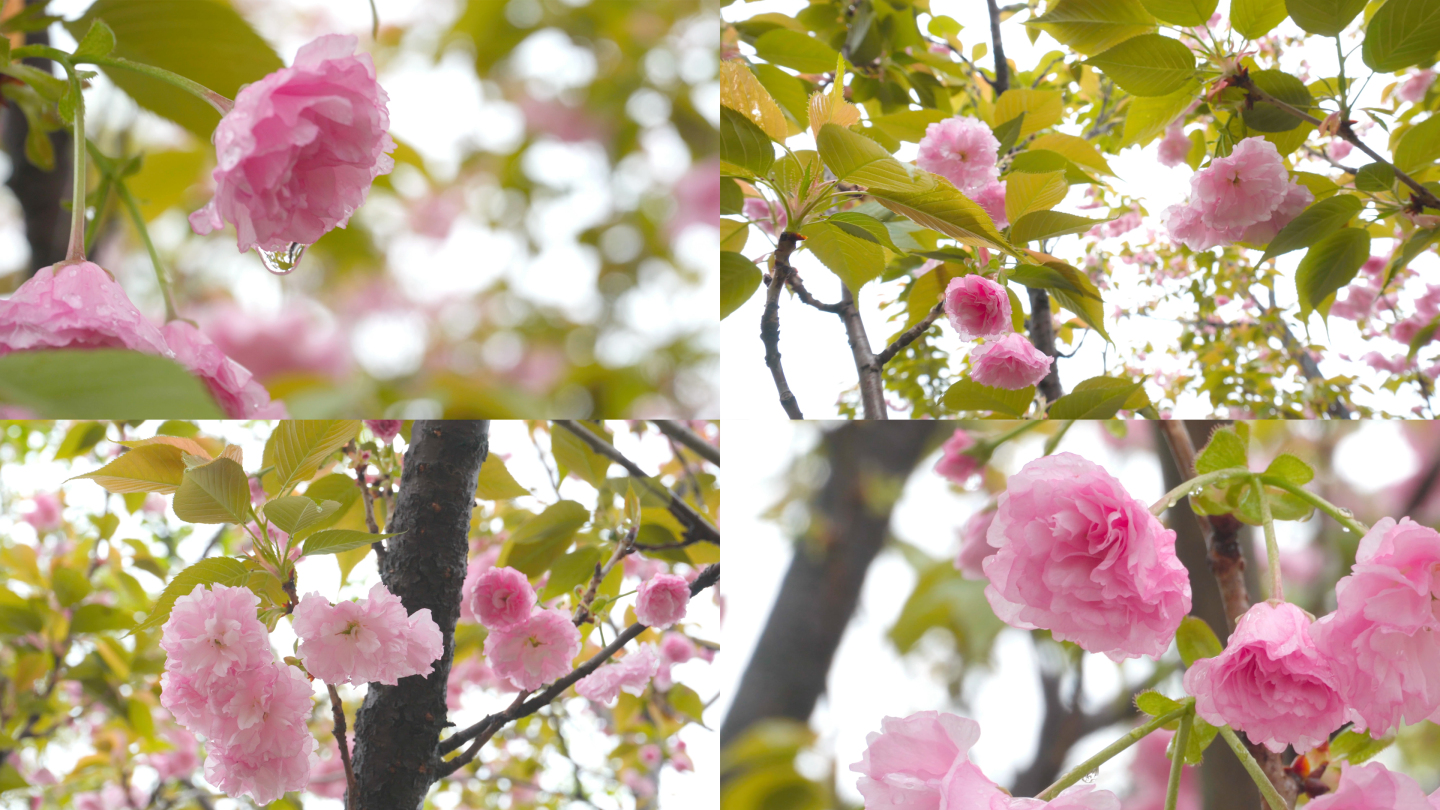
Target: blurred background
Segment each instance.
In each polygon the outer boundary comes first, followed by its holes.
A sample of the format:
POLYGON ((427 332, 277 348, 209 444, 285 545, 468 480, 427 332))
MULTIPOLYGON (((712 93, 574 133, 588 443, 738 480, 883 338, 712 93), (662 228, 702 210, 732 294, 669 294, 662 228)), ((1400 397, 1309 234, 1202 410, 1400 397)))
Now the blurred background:
MULTIPOLYGON (((725 439, 732 462, 728 522, 732 559, 725 583, 727 649, 721 663, 722 806, 727 810, 856 808, 862 803, 850 765, 857 762, 883 717, 937 709, 976 719, 983 732, 970 756, 990 778, 1021 796, 1031 796, 1138 723, 1130 697, 1145 687, 1180 697, 1181 663, 1173 647, 1159 663, 1140 658, 1119 663, 999 622, 983 595, 985 582, 964 579, 954 565, 961 527, 1004 490, 1006 478, 1037 457, 1066 423, 1049 422, 1000 447, 974 487, 965 491, 933 472, 941 445, 957 423, 802 423, 747 421, 728 426, 725 439), (737 458, 746 460, 743 475, 733 475, 737 458)), ((1352 511, 1368 525, 1386 515, 1440 526, 1440 427, 1432 422, 1252 422, 1251 467, 1259 470, 1282 451, 1298 456, 1316 469, 1312 491, 1352 511)), ((1057 447, 1100 464, 1142 502, 1151 503, 1180 482, 1152 423, 1074 422, 1057 447)), ((1319 616, 1334 609, 1334 584, 1352 565, 1357 541, 1321 515, 1305 521, 1276 523, 1287 598, 1319 616)), ((1168 767, 1161 740, 1149 739, 1101 767, 1092 783, 1122 795, 1125 810, 1161 810, 1168 767)), ((1259 807, 1258 793, 1227 747, 1213 744, 1206 752, 1189 808, 1211 810, 1259 807)), ((1225 639, 1228 635, 1205 549, 1188 505, 1182 503, 1161 518, 1177 532, 1177 554, 1190 570, 1194 608, 1225 639)), ((1416 778, 1428 792, 1440 785, 1440 726, 1425 721, 1405 728, 1377 759, 1416 778)), ((1262 598, 1266 558, 1259 530, 1242 528, 1251 600, 1262 598)), ((1014 423, 963 423, 973 435, 1001 433, 1014 423)), ((1216 423, 1187 423, 1198 448, 1216 423)))
MULTIPOLYGON (((161 97, 171 89, 143 77, 99 75, 86 93, 88 137, 109 157, 142 156, 137 173, 127 179, 176 287, 177 308, 233 358, 249 368, 297 416, 681 416, 718 413, 718 345, 712 324, 718 292, 717 8, 698 0, 373 0, 329 0, 149 0, 121 26, 117 17, 135 0, 51 0, 43 11, 58 19, 38 31, 6 30, 15 45, 41 37, 68 51, 89 22, 74 22, 89 12, 105 17, 117 31, 117 54, 179 72, 233 98, 239 86, 292 61, 298 48, 323 33, 351 33, 374 59, 389 105, 396 171, 380 178, 347 228, 331 231, 305 253, 298 270, 283 278, 266 272, 257 253, 237 253, 233 227, 205 238, 193 234, 185 217, 209 200, 214 153, 208 138, 219 117, 196 101, 161 97), (199 9, 205 28, 186 28, 199 9)), ((17 104, 6 104, 0 174, 0 294, 14 290, 37 269, 63 257, 68 230, 69 136, 58 120, 27 119, 17 104), (45 137, 26 139, 30 124, 49 134, 45 137)), ((158 322, 164 309, 149 257, 118 202, 91 197, 97 240, 90 257, 115 275, 141 310, 158 322)), ((4 1, 5 19, 36 2, 4 1)))

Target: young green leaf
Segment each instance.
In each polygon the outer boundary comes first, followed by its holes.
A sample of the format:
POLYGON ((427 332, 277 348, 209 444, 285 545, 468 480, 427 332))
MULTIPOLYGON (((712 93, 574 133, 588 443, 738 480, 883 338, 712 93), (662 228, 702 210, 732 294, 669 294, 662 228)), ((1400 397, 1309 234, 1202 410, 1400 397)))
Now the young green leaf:
POLYGON ((74 53, 75 57, 106 57, 114 50, 116 43, 115 34, 104 20, 98 18, 93 20, 88 30, 79 43, 74 53))
POLYGON ((305 540, 302 549, 302 556, 309 556, 325 554, 336 554, 372 544, 386 538, 398 536, 404 533, 387 533, 373 534, 361 531, 342 529, 332 529, 315 533, 305 540))
POLYGON ((1196 72, 1195 56, 1189 48, 1178 40, 1158 34, 1144 34, 1130 38, 1084 62, 1102 71, 1123 89, 1135 96, 1164 96, 1179 90, 1194 79, 1196 72))
POLYGON ((1137 410, 1150 404, 1143 390, 1143 381, 1133 381, 1100 376, 1082 381, 1069 393, 1056 400, 1047 410, 1047 417, 1053 419, 1110 419, 1122 408, 1137 410))
POLYGON ((1314 476, 1314 471, 1309 465, 1295 456, 1287 453, 1277 456, 1265 470, 1265 475, 1272 475, 1285 480, 1298 486, 1302 486, 1312 480, 1314 476))
POLYGON ((1387 0, 1374 14, 1366 27, 1361 56, 1366 65, 1378 73, 1390 73, 1415 65, 1429 63, 1440 49, 1440 4, 1431 0, 1387 0))
POLYGON ((986 386, 968 379, 961 379, 952 385, 943 396, 943 402, 946 408, 951 410, 977 412, 985 411, 1007 416, 1018 417, 1023 415, 1033 401, 1035 392, 1033 386, 1018 390, 1010 390, 986 386))
POLYGON ((1327 315, 1335 293, 1350 282, 1370 255, 1370 233, 1357 228, 1347 227, 1338 230, 1323 238, 1308 250, 1298 267, 1295 281, 1298 293, 1301 319, 1306 320, 1313 310, 1327 315))
POLYGON ((243 524, 250 518, 250 492, 247 478, 241 466, 230 458, 221 458, 187 469, 174 499, 173 506, 176 516, 187 522, 211 524, 218 523, 243 524))
POLYGON ((720 313, 721 319, 726 318, 750 299, 761 284, 762 274, 752 261, 740 253, 729 251, 721 251, 721 282, 720 313))
POLYGON ((1342 194, 1315 202, 1279 231, 1269 244, 1261 261, 1312 245, 1325 236, 1344 226, 1362 210, 1364 203, 1360 198, 1349 194, 1342 194))
POLYGON ((502 458, 498 454, 490 453, 483 462, 477 482, 476 497, 485 500, 505 500, 530 495, 529 491, 518 483, 508 471, 502 458))
POLYGON ((190 594, 198 585, 222 585, 236 587, 245 585, 249 578, 250 571, 240 560, 218 557, 203 560, 183 570, 166 586, 146 619, 134 628, 136 632, 159 627, 168 619, 175 602, 179 597, 190 594))
POLYGON ((1246 467, 1248 463, 1247 457, 1248 453, 1247 444, 1232 428, 1222 428, 1213 433, 1210 440, 1195 461, 1197 474, 1203 474, 1233 467, 1246 467))
POLYGON ((1177 646, 1183 662, 1188 667, 1197 660, 1218 656, 1224 649, 1215 633, 1205 621, 1195 616, 1186 616, 1182 621, 1176 635, 1177 646))
POLYGON ((181 485, 185 471, 182 448, 161 444, 152 444, 131 449, 98 470, 68 479, 91 479, 111 493, 152 492, 167 494, 175 492, 181 485))

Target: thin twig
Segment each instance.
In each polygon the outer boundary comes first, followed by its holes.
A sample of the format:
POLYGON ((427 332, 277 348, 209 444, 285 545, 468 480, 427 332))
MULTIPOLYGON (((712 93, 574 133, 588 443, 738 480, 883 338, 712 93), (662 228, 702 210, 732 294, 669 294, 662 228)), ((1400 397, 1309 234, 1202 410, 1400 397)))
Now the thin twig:
POLYGON ((345 774, 347 787, 346 800, 347 810, 355 810, 358 800, 358 792, 348 746, 346 723, 343 706, 337 690, 333 684, 327 683, 327 689, 330 697, 334 724, 334 732, 345 774))
POLYGON ((783 369, 779 347, 779 324, 778 309, 780 292, 786 285, 786 278, 795 272, 788 260, 801 236, 786 230, 781 235, 774 256, 775 271, 770 278, 761 323, 761 339, 765 349, 764 361, 770 370, 783 408, 790 419, 797 420, 804 418, 794 394, 790 390, 783 369))
POLYGON ((876 363, 882 367, 904 349, 920 337, 944 312, 944 305, 941 301, 935 305, 921 321, 903 333, 889 346, 875 357, 876 363))
POLYGON ((848 286, 842 284, 841 310, 838 314, 844 324, 856 369, 864 419, 888 419, 888 409, 884 400, 881 367, 877 362, 855 300, 848 286))
POLYGON ((839 315, 842 310, 843 303, 830 304, 820 301, 810 294, 797 272, 793 272, 793 267, 791 272, 787 274, 786 283, 802 302, 822 311, 839 315))
MULTIPOLYGON (((361 461, 356 467, 357 475, 357 484, 361 490, 367 527, 371 534, 381 534, 374 515, 373 504, 373 495, 366 481, 368 464, 361 461)), ((376 540, 371 544, 377 555, 377 560, 383 562, 387 551, 382 540, 376 540)))
POLYGON ((681 423, 669 420, 651 420, 660 432, 683 445, 712 464, 720 466, 720 449, 707 441, 681 423))
POLYGON ((635 540, 638 533, 638 525, 626 532, 624 540, 617 544, 616 548, 611 557, 603 567, 597 563, 595 567, 595 572, 590 581, 589 585, 578 606, 573 617, 573 623, 578 627, 591 618, 590 608, 597 593, 599 586, 616 564, 635 549, 635 540))

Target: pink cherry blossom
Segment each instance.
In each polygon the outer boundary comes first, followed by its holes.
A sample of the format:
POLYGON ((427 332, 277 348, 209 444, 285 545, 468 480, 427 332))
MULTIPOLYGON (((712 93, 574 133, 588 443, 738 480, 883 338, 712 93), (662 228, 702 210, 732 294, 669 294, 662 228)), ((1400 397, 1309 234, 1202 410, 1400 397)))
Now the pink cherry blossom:
POLYGON ((1238 142, 1230 154, 1215 160, 1192 177, 1191 186, 1194 203, 1200 209, 1202 220, 1212 228, 1245 227, 1266 220, 1287 195, 1289 178, 1279 153, 1274 145, 1260 137, 1249 137, 1238 142))
POLYGON ((158 777, 162 782, 175 777, 186 777, 199 766, 198 741, 190 732, 181 727, 171 727, 165 731, 163 736, 171 743, 173 749, 149 755, 146 761, 158 772, 158 777))
POLYGON ((1374 736, 1386 735, 1404 723, 1416 723, 1440 710, 1440 613, 1435 609, 1440 595, 1440 534, 1407 518, 1397 522, 1387 516, 1376 523, 1361 541, 1351 573, 1336 584, 1337 609, 1309 628, 1318 651, 1329 659, 1336 687, 1374 736))
POLYGON ((1330 142, 1326 148, 1326 152, 1333 160, 1342 160, 1350 154, 1353 148, 1352 144, 1344 140, 1337 137, 1330 142))
POLYGON ((686 608, 690 595, 689 586, 684 577, 672 574, 657 574, 644 582, 638 589, 635 606, 635 612, 639 623, 658 629, 668 628, 679 622, 686 615, 686 608))
POLYGON ((678 772, 689 772, 694 770, 693 762, 686 751, 686 746, 683 740, 676 739, 670 755, 671 766, 678 772))
POLYGON ((1356 321, 1360 321, 1369 316, 1374 307, 1375 302, 1378 296, 1378 289, 1371 286, 1364 280, 1360 280, 1344 288, 1347 294, 1343 297, 1337 297, 1330 310, 1330 315, 1356 321))
MULTIPOLYGON (((344 766, 335 745, 323 746, 322 750, 328 752, 325 757, 316 757, 312 763, 307 790, 316 795, 333 799, 343 799, 347 785, 344 766)), ((347 734, 347 740, 352 756, 354 751, 353 734, 347 734)))
POLYGON ((1287 188, 1286 193, 1268 218, 1246 228, 1241 236, 1241 241, 1256 245, 1267 245, 1281 229, 1307 208, 1315 200, 1309 189, 1291 180, 1287 188))
POLYGON ((1240 619, 1223 652, 1217 657, 1197 660, 1184 675, 1184 688, 1196 698, 1196 712, 1210 723, 1245 731, 1250 739, 1278 753, 1292 744, 1301 754, 1328 740, 1328 735, 1346 721, 1348 712, 1341 695, 1337 692, 1329 660, 1318 650, 1309 633, 1311 620, 1298 606, 1284 603, 1256 603, 1240 619))
POLYGON ((784 208, 775 202, 758 198, 746 197, 742 206, 742 214, 771 236, 775 237, 786 228, 787 218, 784 208))
POLYGON ((374 435, 377 441, 383 444, 389 444, 398 436, 404 420, 365 420, 366 425, 374 435))
POLYGON ((982 207, 998 228, 1005 228, 1010 224, 1006 214, 1006 182, 992 180, 969 194, 972 200, 982 207))
POLYGON ((146 807, 149 803, 149 796, 138 786, 131 785, 128 796, 126 790, 117 783, 106 783, 100 791, 73 794, 74 810, 111 810, 128 807, 146 807))
POLYGON ((904 718, 886 717, 881 721, 881 731, 867 734, 867 747, 860 761, 848 767, 860 775, 857 786, 868 807, 884 807, 899 810, 939 810, 942 806, 959 807, 985 805, 946 804, 942 797, 957 770, 969 765, 969 751, 979 739, 980 729, 976 721, 953 714, 924 710, 904 718))
POLYGON ((123 348, 166 357, 174 356, 160 331, 138 311, 119 284, 104 270, 92 262, 84 261, 74 264, 59 264, 42 268, 7 299, 0 301, 0 356, 16 351, 55 348, 123 348))
POLYGON ((1114 661, 1144 655, 1158 658, 1168 647, 1191 604, 1190 577, 1174 552, 1175 535, 1101 467, 1073 453, 1060 453, 1031 461, 1009 480, 986 538, 998 551, 982 564, 990 583, 984 593, 999 618, 1021 629, 1048 628, 1056 639, 1072 641, 1090 652, 1103 652, 1114 661))
POLYGON ((624 577, 642 580, 647 580, 658 574, 666 572, 666 565, 661 561, 649 559, 637 552, 626 556, 623 561, 624 577))
POLYGON ((997 340, 976 347, 970 352, 971 377, 974 381, 983 385, 1013 390, 1019 390, 1038 383, 1046 377, 1054 360, 1034 347, 1023 335, 1013 332, 997 340))
POLYGON ((211 677, 223 676, 252 668, 273 658, 266 627, 257 619, 258 599, 248 588, 213 585, 208 591, 204 585, 197 585, 190 593, 177 599, 163 628, 160 644, 167 654, 167 665, 173 664, 179 672, 190 676, 211 677))
POLYGON ((680 234, 690 225, 700 225, 712 228, 718 227, 720 203, 720 179, 718 158, 713 157, 708 160, 696 163, 678 179, 671 190, 677 206, 666 226, 671 236, 680 234))
POLYGON ((1336 790, 1312 799, 1306 806, 1306 810, 1433 810, 1440 807, 1440 790, 1427 799, 1422 789, 1412 778, 1404 774, 1391 771, 1379 762, 1368 762, 1361 765, 1347 765, 1341 769, 1339 784, 1336 790))
POLYGON ((1427 68, 1419 70, 1412 74, 1404 81, 1398 87, 1395 91, 1395 97, 1404 102, 1415 103, 1422 101, 1430 87, 1434 83, 1436 76, 1436 71, 1427 68))
POLYGON ((272 402, 267 391, 246 368, 228 357, 203 334, 188 322, 177 320, 166 324, 162 331, 176 360, 204 382, 228 417, 269 419, 289 417, 282 402, 272 402))
POLYGON ((972 116, 958 116, 930 124, 920 142, 917 163, 920 168, 945 177, 960 191, 967 192, 980 188, 998 177, 997 163, 999 142, 985 124, 972 116))
POLYGON ((1177 166, 1184 162, 1192 146, 1192 142, 1185 133, 1181 122, 1177 122, 1170 125, 1166 130, 1165 134, 1158 147, 1158 159, 1161 164, 1168 167, 1177 166))
MULTIPOLYGON (((1165 801, 1171 764, 1166 752, 1174 733, 1161 729, 1149 734, 1136 745, 1136 755, 1131 767, 1133 787, 1122 803, 1123 810, 1164 810, 1165 801)), ((1202 798, 1198 776, 1194 767, 1187 766, 1182 769, 1176 810, 1202 810, 1202 798)))
POLYGON ((663 635, 659 648, 662 659, 668 663, 685 663, 697 655, 695 643, 682 633, 668 632, 663 635))
POLYGON ((967 341, 982 337, 1000 337, 1013 331, 1011 316, 1011 303, 1004 287, 989 279, 977 274, 969 274, 950 280, 944 295, 944 308, 948 321, 961 339, 967 341))
POLYGON ((537 596, 526 575, 512 568, 506 567, 489 569, 473 580, 467 579, 463 589, 463 597, 478 622, 491 629, 508 629, 524 622, 530 615, 536 604, 537 596))
POLYGON ((637 696, 643 695, 646 688, 655 676, 661 663, 653 644, 642 644, 623 658, 604 664, 575 684, 576 692, 589 700, 608 705, 614 702, 621 691, 637 696))
POLYGON ((935 467, 936 473, 962 487, 967 486, 983 464, 977 457, 966 452, 975 445, 975 440, 962 428, 957 428, 941 447, 942 455, 935 467))
POLYGON ((300 48, 292 67, 279 70, 241 89, 233 107, 219 122, 213 136, 217 157, 215 199, 189 217, 193 229, 202 235, 222 227, 226 221, 236 224, 239 249, 281 250, 291 243, 312 244, 332 228, 346 226, 351 215, 363 202, 375 177, 392 171, 394 143, 388 133, 387 95, 377 82, 369 54, 355 54, 357 38, 349 35, 324 35, 300 48))
POLYGON ((154 515, 163 515, 167 507, 167 503, 164 496, 153 492, 148 494, 142 504, 141 509, 145 514, 154 515))
POLYGON ((572 660, 580 653, 581 645, 579 632, 566 613, 556 610, 541 610, 535 612, 523 623, 512 628, 491 630, 485 641, 484 653, 495 673, 507 679, 520 689, 531 691, 570 672, 572 660))
POLYGON ((246 368, 262 381, 285 375, 316 376, 339 380, 351 370, 352 364, 348 340, 339 323, 316 305, 297 302, 286 305, 277 312, 265 313, 243 309, 233 303, 225 302, 210 305, 196 311, 193 316, 201 331, 226 355, 246 368))
POLYGON ((966 579, 984 580, 983 562, 995 553, 996 549, 988 543, 987 536, 989 528, 995 517, 995 509, 974 513, 959 531, 961 546, 954 565, 966 579))
POLYGON ((377 582, 366 598, 355 602, 345 600, 333 606, 317 592, 306 593, 292 615, 292 622, 300 643, 298 654, 311 674, 329 683, 375 682, 393 685, 402 677, 429 674, 442 652, 442 637, 427 608, 408 615, 399 598, 377 582))
POLYGON ((47 492, 36 493, 31 502, 32 508, 21 516, 23 520, 33 526, 37 532, 43 532, 55 529, 60 526, 62 517, 62 506, 58 498, 55 494, 47 492))
POLYGON ((1121 804, 1115 794, 1091 785, 1077 785, 1062 791, 1054 800, 1047 802, 1032 798, 1017 798, 1003 797, 992 800, 992 809, 997 810, 1039 810, 1043 808, 1050 810, 1120 810, 1121 804))
POLYGON ((1162 214, 1162 218, 1172 239, 1187 246, 1192 250, 1207 250, 1216 246, 1228 244, 1239 238, 1241 232, 1237 229, 1217 229, 1207 226, 1202 220, 1199 208, 1192 205, 1173 205, 1166 208, 1162 214))

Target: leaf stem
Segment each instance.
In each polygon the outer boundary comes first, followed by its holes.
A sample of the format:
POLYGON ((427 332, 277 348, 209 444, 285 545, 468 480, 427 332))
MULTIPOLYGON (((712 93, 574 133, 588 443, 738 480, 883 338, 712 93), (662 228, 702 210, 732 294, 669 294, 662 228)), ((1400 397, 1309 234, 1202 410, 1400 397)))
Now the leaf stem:
POLYGON ((1179 728, 1174 739, 1174 750, 1165 801, 1164 810, 1176 810, 1179 788, 1183 769, 1185 754, 1194 716, 1192 704, 1191 709, 1181 716, 1179 728))
POLYGON ((1054 799, 1060 792, 1078 782, 1105 762, 1122 752, 1160 727, 1193 711, 1194 698, 1187 698, 1180 707, 1165 714, 1153 718, 1144 724, 1132 730, 1118 740, 1065 774, 1057 781, 1038 794, 1035 798, 1047 801, 1054 799))
POLYGON ((1327 514, 1348 530, 1362 536, 1369 532, 1369 527, 1359 521, 1347 510, 1343 509, 1291 482, 1277 476, 1261 474, 1260 480, 1267 485, 1274 486, 1293 494, 1327 514))
POLYGON ((1202 488, 1226 479, 1245 476, 1251 474, 1247 468, 1241 467, 1233 467, 1206 473, 1186 481, 1170 491, 1150 507, 1150 512, 1157 517, 1184 497, 1202 488))
POLYGON ((1285 802, 1248 749, 1229 726, 1219 726, 1219 731, 1256 784, 1271 810, 1288 810, 1285 802))
POLYGON ((80 80, 73 66, 67 62, 61 62, 69 79, 70 91, 74 96, 73 127, 72 196, 72 216, 70 236, 66 256, 66 262, 81 262, 85 260, 86 190, 87 171, 86 160, 86 141, 84 119, 84 102, 80 80))
POLYGON ((89 63, 105 67, 118 67, 138 72, 167 83, 186 91, 206 102, 224 117, 234 106, 233 101, 192 80, 164 69, 118 57, 100 56, 81 56, 74 59, 75 64, 89 63))
POLYGON ((1271 578, 1270 599, 1283 601, 1283 583, 1280 565, 1279 553, 1269 495, 1259 475, 1252 475, 1252 485, 1259 500, 1261 520, 1263 525, 1271 578))
POLYGON ((123 181, 117 178, 114 184, 116 194, 126 208, 133 223, 150 257, 164 301, 167 322, 178 318, 174 303, 169 279, 159 255, 150 238, 143 216, 135 199, 123 181))

